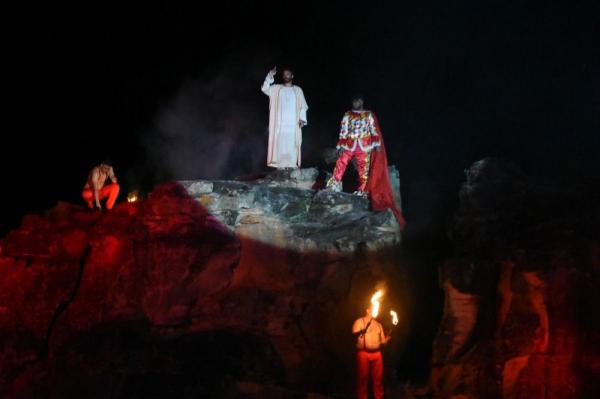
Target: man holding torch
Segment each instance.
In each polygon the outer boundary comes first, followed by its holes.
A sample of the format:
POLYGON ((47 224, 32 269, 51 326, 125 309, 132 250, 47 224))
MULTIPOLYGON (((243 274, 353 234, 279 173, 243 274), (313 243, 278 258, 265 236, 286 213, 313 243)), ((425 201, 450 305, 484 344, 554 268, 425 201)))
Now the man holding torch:
POLYGON ((367 309, 365 316, 358 319, 354 322, 352 329, 353 334, 357 337, 356 343, 357 355, 357 399, 368 399, 368 379, 370 374, 372 382, 375 399, 382 399, 384 394, 383 380, 383 359, 381 351, 381 346, 387 343, 392 337, 386 336, 382 325, 376 319, 379 308, 377 301, 377 305, 367 309))

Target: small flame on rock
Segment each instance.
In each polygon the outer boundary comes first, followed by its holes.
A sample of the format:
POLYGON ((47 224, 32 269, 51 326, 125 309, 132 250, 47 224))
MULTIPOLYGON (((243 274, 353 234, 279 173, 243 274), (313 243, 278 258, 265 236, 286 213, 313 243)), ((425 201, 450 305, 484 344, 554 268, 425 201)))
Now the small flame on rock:
POLYGON ((136 202, 137 201, 139 196, 137 191, 132 191, 134 192, 129 193, 127 197, 127 201, 130 203, 136 202))

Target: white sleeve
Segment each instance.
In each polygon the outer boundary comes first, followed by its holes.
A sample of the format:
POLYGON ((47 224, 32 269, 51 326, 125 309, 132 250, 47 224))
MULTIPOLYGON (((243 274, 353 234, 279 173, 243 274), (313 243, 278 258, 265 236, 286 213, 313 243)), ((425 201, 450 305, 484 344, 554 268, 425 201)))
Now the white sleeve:
POLYGON ((267 74, 267 75, 263 84, 261 88, 262 92, 267 95, 270 95, 270 90, 271 86, 274 82, 274 78, 271 74, 267 74))
POLYGON ((300 89, 301 104, 300 113, 300 117, 299 119, 303 121, 307 124, 307 114, 308 106, 307 104, 302 90, 300 89))

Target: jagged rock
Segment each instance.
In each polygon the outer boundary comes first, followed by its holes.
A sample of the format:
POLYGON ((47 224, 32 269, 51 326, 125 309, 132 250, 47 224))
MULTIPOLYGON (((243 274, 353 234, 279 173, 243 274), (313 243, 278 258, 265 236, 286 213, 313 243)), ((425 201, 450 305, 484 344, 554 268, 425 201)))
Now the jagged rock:
POLYGON ((314 195, 310 208, 308 218, 311 221, 334 225, 346 217, 351 217, 353 213, 357 214, 361 214, 369 211, 369 203, 367 198, 324 190, 314 195))
POLYGON ((107 397, 233 397, 243 391, 253 398, 279 394, 303 397, 343 397, 353 390, 347 382, 354 365, 350 325, 362 312, 377 282, 397 270, 397 246, 389 246, 399 240, 397 225, 390 212, 370 213, 365 200, 346 194, 327 193, 260 182, 214 181, 164 184, 139 202, 118 204, 111 212, 89 212, 82 207, 64 204, 42 216, 27 216, 20 228, 10 233, 0 245, 0 397, 107 397))
POLYGON ((180 182, 192 196, 196 196, 213 192, 214 186, 212 182, 208 181, 193 181, 185 182, 180 182))
POLYGON ((318 168, 298 168, 296 169, 284 169, 275 171, 268 174, 263 181, 271 186, 293 187, 307 189, 313 189, 319 174, 318 168))
POLYGON ((392 212, 370 212, 368 199, 345 193, 337 193, 326 190, 315 191, 311 189, 319 172, 313 168, 276 171, 257 181, 183 181, 182 186, 205 207, 222 222, 231 228, 237 235, 286 248, 302 251, 310 250, 351 252, 361 248, 374 250, 400 243, 400 231, 392 212))
POLYGON ((584 190, 578 195, 572 188, 542 185, 529 179, 512 163, 496 159, 485 159, 474 164, 467 172, 467 179, 460 191, 461 203, 450 227, 451 236, 457 255, 444 263, 440 269, 440 281, 446 295, 444 314, 435 342, 428 392, 433 398, 487 398, 570 399, 598 396, 597 382, 590 375, 600 372, 600 352, 597 346, 598 318, 592 315, 599 300, 597 287, 600 282, 600 243, 597 232, 600 213, 595 199, 584 190))

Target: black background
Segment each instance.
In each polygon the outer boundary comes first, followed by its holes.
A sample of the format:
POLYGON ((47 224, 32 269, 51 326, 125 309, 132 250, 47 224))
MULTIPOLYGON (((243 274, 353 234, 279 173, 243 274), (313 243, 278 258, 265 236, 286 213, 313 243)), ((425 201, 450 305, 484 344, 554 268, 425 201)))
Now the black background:
POLYGON ((307 3, 219 1, 190 8, 159 6, 110 6, 104 3, 75 7, 27 8, 6 12, 11 25, 6 27, 5 71, 7 104, 1 153, 4 182, 0 231, 16 227, 23 214, 50 208, 59 200, 77 201, 88 170, 106 156, 112 158, 124 191, 139 187, 148 192, 155 183, 171 178, 227 178, 265 171, 267 100, 258 88, 271 66, 292 66, 309 103, 309 126, 304 130, 304 166, 321 165, 320 151, 335 144, 340 116, 349 106, 349 94, 363 92, 367 107, 377 112, 383 129, 390 161, 400 169, 405 212, 409 223, 408 236, 442 235, 445 216, 453 209, 464 169, 476 160, 492 155, 512 159, 532 176, 594 185, 598 181, 599 115, 600 107, 599 8, 592 3, 503 1, 499 2, 335 2, 307 3))

